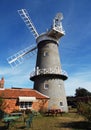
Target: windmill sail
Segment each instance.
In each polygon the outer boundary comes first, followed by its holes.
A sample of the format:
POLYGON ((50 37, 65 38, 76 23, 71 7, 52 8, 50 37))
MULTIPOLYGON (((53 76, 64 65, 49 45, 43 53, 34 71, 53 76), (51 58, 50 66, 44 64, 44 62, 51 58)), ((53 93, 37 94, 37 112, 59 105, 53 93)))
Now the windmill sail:
POLYGON ((30 29, 32 33, 35 37, 36 39, 39 35, 35 28, 31 19, 30 18, 28 13, 26 9, 20 9, 22 10, 18 10, 18 12, 21 17, 29 29, 30 29))
POLYGON ((11 66, 12 67, 14 68, 15 67, 22 63, 26 56, 28 56, 29 53, 29 57, 34 55, 35 53, 36 55, 37 46, 33 46, 32 44, 32 46, 25 48, 25 49, 18 52, 12 56, 11 56, 8 58, 7 59, 8 62, 11 66))

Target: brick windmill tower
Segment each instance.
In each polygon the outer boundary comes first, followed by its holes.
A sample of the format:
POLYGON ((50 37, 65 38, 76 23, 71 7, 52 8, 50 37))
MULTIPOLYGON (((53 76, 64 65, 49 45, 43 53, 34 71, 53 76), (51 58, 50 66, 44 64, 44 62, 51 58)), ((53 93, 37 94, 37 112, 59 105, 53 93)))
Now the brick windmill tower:
POLYGON ((11 64, 17 61, 19 61, 20 63, 21 60, 26 54, 31 53, 33 53, 37 48, 37 57, 35 71, 32 72, 30 76, 30 81, 31 79, 34 83, 34 89, 45 95, 49 96, 50 97, 48 109, 53 108, 61 109, 66 112, 68 111, 66 97, 65 93, 64 82, 67 78, 67 74, 63 71, 61 66, 59 53, 58 49, 59 45, 59 41, 60 39, 65 33, 63 29, 61 20, 63 19, 63 15, 60 13, 59 12, 53 20, 53 24, 51 28, 46 32, 42 34, 39 35, 36 30, 26 10, 24 9, 18 11, 20 15, 26 24, 32 31, 32 32, 36 39, 37 46, 29 48, 30 49, 24 49, 21 54, 17 53, 18 55, 17 57, 15 54, 15 58, 12 58, 12 57, 8 59, 9 64, 11 64))

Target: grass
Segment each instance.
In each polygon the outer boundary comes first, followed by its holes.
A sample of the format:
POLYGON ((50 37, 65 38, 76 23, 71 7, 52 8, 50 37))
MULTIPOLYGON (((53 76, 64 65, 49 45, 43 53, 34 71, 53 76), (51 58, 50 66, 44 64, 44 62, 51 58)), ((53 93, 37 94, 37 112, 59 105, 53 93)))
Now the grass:
MULTIPOLYGON (((72 113, 74 112, 70 113, 64 113, 61 117, 60 115, 56 116, 45 116, 41 115, 35 116, 33 120, 32 127, 28 129, 25 128, 25 124, 23 120, 19 120, 12 125, 11 125, 9 130, 91 130, 91 124, 83 119, 83 117, 82 117, 76 113, 72 113)), ((4 123, 0 123, 0 130, 6 130, 4 125, 5 125, 4 123)))

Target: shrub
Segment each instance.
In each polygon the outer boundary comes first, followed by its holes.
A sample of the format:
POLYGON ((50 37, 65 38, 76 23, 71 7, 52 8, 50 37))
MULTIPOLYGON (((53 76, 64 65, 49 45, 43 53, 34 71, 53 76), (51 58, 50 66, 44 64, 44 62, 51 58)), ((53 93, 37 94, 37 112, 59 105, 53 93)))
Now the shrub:
POLYGON ((79 102, 77 106, 77 109, 80 114, 87 120, 91 122, 91 102, 86 103, 82 102, 79 102))

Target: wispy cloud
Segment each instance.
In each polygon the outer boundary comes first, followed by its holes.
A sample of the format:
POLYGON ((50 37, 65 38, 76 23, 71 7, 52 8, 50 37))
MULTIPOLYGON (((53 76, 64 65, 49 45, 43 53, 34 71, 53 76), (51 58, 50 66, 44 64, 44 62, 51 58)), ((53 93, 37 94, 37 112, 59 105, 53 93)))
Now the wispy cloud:
POLYGON ((2 75, 5 79, 5 88, 13 86, 18 87, 32 87, 33 86, 31 81, 29 80, 30 76, 30 74, 33 70, 35 65, 35 62, 32 58, 32 61, 27 61, 16 68, 13 69, 9 67, 4 67, 6 66, 2 67, 1 65, 0 70, 0 77, 2 77, 2 75))
POLYGON ((88 68, 88 70, 76 72, 68 76, 70 77, 68 79, 65 83, 66 89, 66 93, 67 95, 71 95, 75 94, 75 90, 79 87, 81 87, 87 89, 89 91, 91 91, 91 82, 90 78, 91 76, 91 72, 89 70, 88 68))

